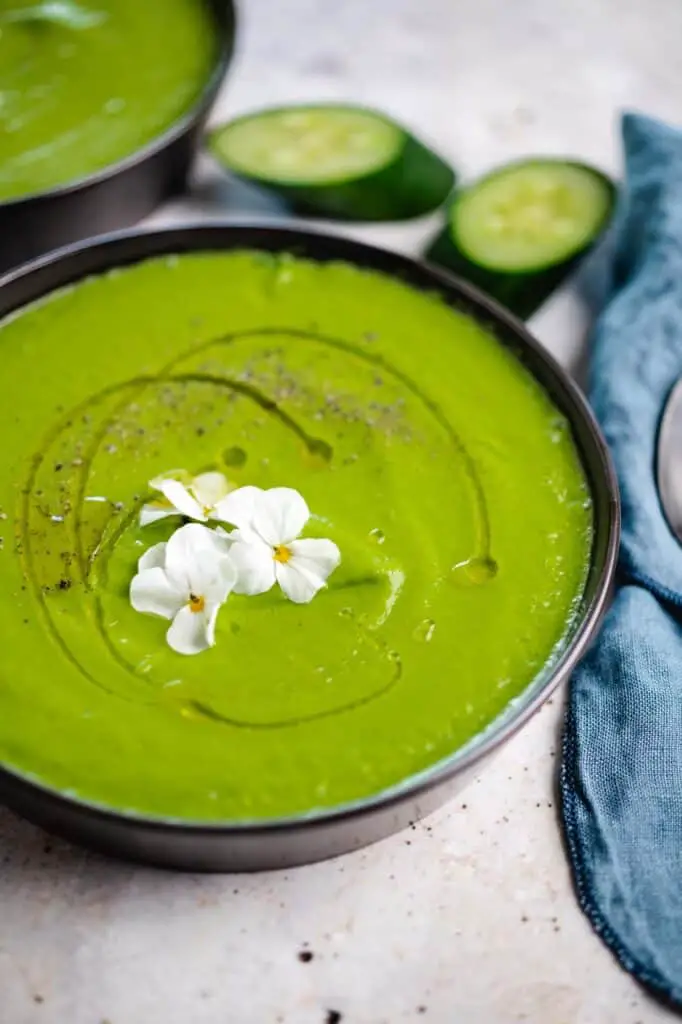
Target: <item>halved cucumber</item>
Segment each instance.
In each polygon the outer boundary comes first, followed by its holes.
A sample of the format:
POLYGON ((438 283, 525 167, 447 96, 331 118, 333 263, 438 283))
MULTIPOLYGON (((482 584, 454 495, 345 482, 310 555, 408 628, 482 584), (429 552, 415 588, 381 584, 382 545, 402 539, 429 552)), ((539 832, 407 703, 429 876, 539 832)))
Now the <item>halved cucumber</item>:
POLYGON ((597 169, 581 163, 549 158, 535 158, 506 165, 456 193, 448 212, 448 224, 426 250, 425 257, 450 269, 483 289, 524 319, 529 317, 563 280, 599 237, 612 216, 616 193, 613 183, 597 169))
POLYGON ((217 128, 208 135, 209 149, 222 165, 237 176, 274 191, 297 209, 310 213, 339 219, 372 221, 401 220, 421 215, 441 205, 451 192, 455 178, 453 170, 438 156, 389 118, 375 111, 359 107, 331 104, 270 109, 247 115, 217 128))

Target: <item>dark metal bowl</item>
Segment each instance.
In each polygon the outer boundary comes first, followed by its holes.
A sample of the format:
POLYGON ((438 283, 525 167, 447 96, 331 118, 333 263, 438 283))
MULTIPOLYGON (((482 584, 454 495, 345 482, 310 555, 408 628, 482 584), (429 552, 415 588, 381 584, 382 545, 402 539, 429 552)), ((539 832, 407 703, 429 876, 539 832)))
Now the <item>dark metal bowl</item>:
POLYGON ((343 260, 397 277, 417 289, 439 292, 449 304, 481 320, 528 368, 569 420, 591 489, 594 508, 594 541, 585 595, 576 626, 559 661, 544 672, 494 724, 465 747, 428 770, 379 795, 323 813, 257 824, 191 824, 102 810, 29 781, 8 767, 0 768, 0 798, 25 817, 64 836, 109 853, 159 865, 196 870, 254 870, 289 866, 334 856, 378 840, 430 812, 456 791, 500 746, 524 724, 573 669, 593 637, 605 608, 616 561, 620 521, 617 484, 610 458, 596 422, 579 389, 516 318, 475 289, 453 277, 399 255, 337 237, 286 228, 216 224, 148 233, 125 233, 61 251, 0 279, 0 317, 56 289, 87 276, 156 255, 206 250, 256 249, 297 254, 319 261, 343 260))
POLYGON ((220 45, 215 67, 197 103, 176 123, 141 149, 96 173, 52 189, 0 203, 0 273, 56 248, 99 234, 130 226, 148 215, 163 201, 184 190, 189 172, 206 120, 231 60, 235 38, 235 12, 233 0, 203 0, 208 6, 214 21, 220 45))

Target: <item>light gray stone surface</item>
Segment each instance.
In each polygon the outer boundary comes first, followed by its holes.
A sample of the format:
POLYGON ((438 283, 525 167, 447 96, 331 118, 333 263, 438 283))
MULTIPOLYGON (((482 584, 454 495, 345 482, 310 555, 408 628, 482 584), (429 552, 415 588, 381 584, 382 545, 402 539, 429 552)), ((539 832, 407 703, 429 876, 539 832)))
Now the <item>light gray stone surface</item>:
MULTIPOLYGON (((342 1014, 342 1024, 512 1024, 653 1024, 674 1018, 653 1004, 619 968, 592 932, 575 904, 557 825, 554 788, 560 705, 548 704, 461 798, 420 826, 358 854, 296 871, 248 877, 204 877, 175 875, 123 865, 73 849, 0 810, 0 1024, 325 1024, 330 1009, 342 1014), (303 948, 314 953, 308 964, 297 959, 303 948)), ((300 0, 245 0, 239 54, 217 112, 219 117, 271 102, 323 97, 358 100, 386 108, 440 148, 468 176, 517 155, 542 152, 581 156, 618 171, 617 111, 627 105, 674 120, 682 111, 682 6, 674 0, 300 0)), ((150 226, 224 214, 278 215, 273 206, 252 191, 226 184, 205 159, 199 168, 193 196, 151 217, 150 226)), ((591 313, 571 287, 537 316, 534 326, 548 347, 574 371, 583 363, 583 338, 591 313)), ((350 235, 414 253, 437 221, 433 216, 406 226, 350 227, 350 235)))

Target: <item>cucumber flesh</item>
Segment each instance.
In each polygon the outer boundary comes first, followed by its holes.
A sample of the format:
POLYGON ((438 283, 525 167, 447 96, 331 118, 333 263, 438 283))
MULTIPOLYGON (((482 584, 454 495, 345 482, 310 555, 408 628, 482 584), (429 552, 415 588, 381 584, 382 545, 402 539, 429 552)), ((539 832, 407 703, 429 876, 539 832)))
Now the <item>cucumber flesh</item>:
POLYGON ((563 282, 592 247, 609 223, 615 206, 616 190, 613 183, 597 169, 580 163, 548 158, 521 161, 502 167, 454 195, 448 213, 447 223, 425 251, 425 258, 450 270, 492 296, 522 319, 530 317, 563 282))
POLYGON ((385 115, 360 107, 319 104, 266 110, 245 116, 215 129, 208 137, 209 150, 223 167, 236 176, 269 190, 288 203, 298 212, 337 219, 360 221, 404 220, 424 214, 443 204, 451 193, 455 179, 453 169, 434 152, 385 115))
POLYGON ((404 142, 403 134, 397 126, 366 111, 336 107, 313 107, 270 111, 241 119, 227 126, 215 137, 214 146, 226 164, 238 172, 265 180, 302 184, 328 184, 366 175, 384 166, 396 157, 404 142))
POLYGON ((613 189, 601 174, 584 165, 556 160, 532 160, 506 166, 483 179, 462 193, 451 209, 451 229, 461 251, 473 262, 488 269, 512 272, 526 272, 559 264, 589 245, 602 228, 611 210, 613 189))

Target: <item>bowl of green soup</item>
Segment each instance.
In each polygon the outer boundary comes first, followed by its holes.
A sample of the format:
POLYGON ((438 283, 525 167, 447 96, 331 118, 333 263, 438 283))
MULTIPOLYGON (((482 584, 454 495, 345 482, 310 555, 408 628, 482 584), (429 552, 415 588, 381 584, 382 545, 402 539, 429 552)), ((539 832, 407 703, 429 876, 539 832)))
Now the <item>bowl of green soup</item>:
POLYGON ((232 56, 236 23, 231 0, 2 0, 0 14, 0 270, 14 266, 64 244, 136 223, 164 199, 182 190, 207 116, 232 56))
MULTIPOLYGON (((596 631, 613 573, 620 525, 617 488, 607 449, 580 391, 519 321, 472 288, 424 264, 347 240, 283 227, 207 225, 145 234, 121 234, 64 250, 0 280, 2 459, 0 470, 0 616, 0 798, 28 818, 71 838, 115 854, 176 867, 211 870, 272 868, 334 856, 380 838, 425 814, 463 784, 569 674, 596 631), (214 644, 191 658, 166 643, 167 621, 133 608, 131 580, 194 514, 233 544, 236 536, 210 520, 209 498, 176 514, 159 500, 159 479, 196 479, 224 480, 230 495, 300 493, 309 511, 300 542, 264 534, 277 562, 324 537, 341 555, 313 600, 289 600, 284 585, 230 594, 215 622, 214 644)), ((203 598, 188 585, 188 608, 203 611, 203 598)))

